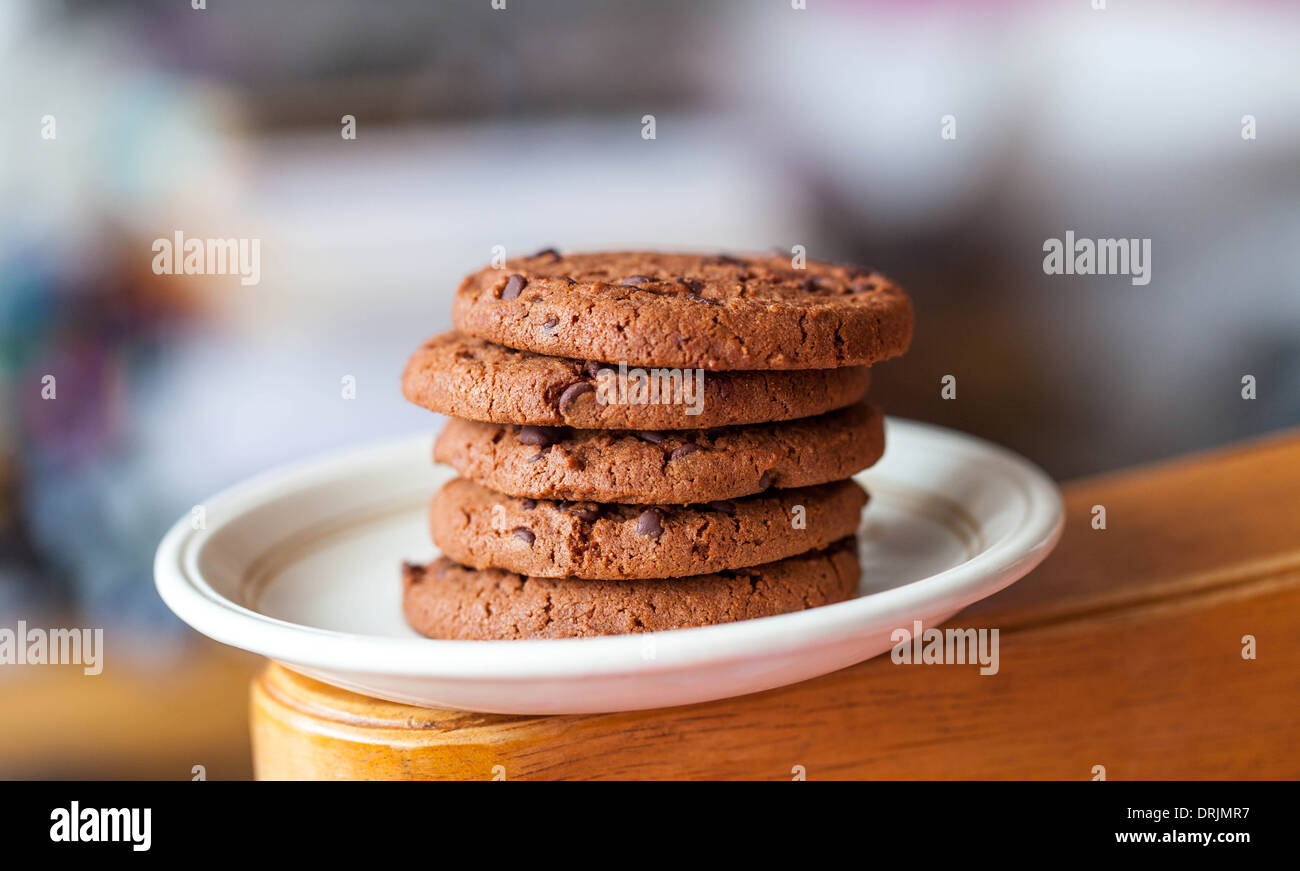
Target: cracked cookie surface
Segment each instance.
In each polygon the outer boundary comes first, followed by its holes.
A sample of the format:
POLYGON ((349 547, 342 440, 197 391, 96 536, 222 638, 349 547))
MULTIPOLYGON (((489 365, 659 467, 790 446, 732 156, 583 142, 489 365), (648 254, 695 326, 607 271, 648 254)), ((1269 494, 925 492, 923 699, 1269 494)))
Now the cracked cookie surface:
POLYGON ((913 324, 912 305, 903 290, 880 273, 865 268, 809 260, 799 269, 784 255, 739 256, 635 252, 568 254, 547 251, 470 274, 457 288, 452 321, 458 330, 502 345, 556 356, 626 363, 633 366, 699 367, 711 370, 763 370, 820 369, 871 364, 903 354, 910 342, 913 324))
POLYGON ((424 636, 442 639, 491 640, 579 637, 670 630, 776 615, 843 601, 854 596, 860 579, 855 539, 847 538, 821 550, 746 569, 685 578, 623 581, 601 581, 529 577, 499 569, 478 570, 461 566, 444 557, 424 566, 405 564, 403 572, 403 610, 410 625, 424 636))
POLYGON ((683 577, 762 564, 823 547, 856 531, 868 495, 852 480, 789 490, 774 489, 738 500, 718 500, 702 505, 637 505, 584 502, 572 503, 514 498, 459 478, 447 483, 432 499, 429 516, 433 541, 448 558, 471 568, 501 568, 531 576, 618 579, 683 577))
POLYGON ((434 459, 452 465, 464 478, 507 495, 537 499, 604 502, 684 504, 745 497, 772 487, 797 488, 845 479, 877 462, 884 450, 883 417, 879 410, 864 402, 842 410, 794 421, 695 431, 610 431, 504 425, 451 419, 435 442, 434 459))

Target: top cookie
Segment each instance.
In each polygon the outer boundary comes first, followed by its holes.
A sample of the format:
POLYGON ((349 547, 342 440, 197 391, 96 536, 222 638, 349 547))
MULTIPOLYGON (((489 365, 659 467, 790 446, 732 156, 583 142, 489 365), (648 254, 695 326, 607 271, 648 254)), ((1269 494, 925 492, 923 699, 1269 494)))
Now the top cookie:
POLYGON ((870 364, 900 355, 908 348, 912 332, 912 306, 903 290, 878 273, 857 267, 808 260, 804 269, 793 268, 789 258, 775 255, 742 256, 624 252, 564 255, 547 251, 470 274, 457 289, 452 320, 460 331, 506 346, 545 354, 649 366, 726 370, 819 369, 870 364))

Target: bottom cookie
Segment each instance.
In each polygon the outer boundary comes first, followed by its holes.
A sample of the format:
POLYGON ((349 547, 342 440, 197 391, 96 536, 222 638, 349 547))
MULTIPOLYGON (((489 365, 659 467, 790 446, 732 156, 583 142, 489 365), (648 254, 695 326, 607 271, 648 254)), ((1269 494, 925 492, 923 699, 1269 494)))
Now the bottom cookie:
POLYGON ((849 536, 826 548, 768 564, 726 572, 674 579, 611 581, 526 577, 500 569, 474 570, 441 558, 425 566, 405 564, 403 571, 403 608, 409 624, 423 635, 440 639, 495 640, 579 637, 648 632, 718 624, 802 610, 852 598, 860 580, 855 538, 849 536))

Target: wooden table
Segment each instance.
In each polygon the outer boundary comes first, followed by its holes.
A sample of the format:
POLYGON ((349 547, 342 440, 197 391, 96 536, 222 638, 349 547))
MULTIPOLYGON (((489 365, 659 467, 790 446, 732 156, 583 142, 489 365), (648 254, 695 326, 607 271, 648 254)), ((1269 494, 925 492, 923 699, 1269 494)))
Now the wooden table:
POLYGON ((779 779, 884 778, 1022 778, 1095 779, 1103 770, 1106 779, 1300 778, 1300 433, 1291 432, 1258 442, 1066 485, 1067 524, 1059 549, 1032 575, 955 617, 951 625, 1000 629, 1000 673, 982 678, 973 666, 899 666, 884 656, 805 683, 753 695, 680 708, 603 715, 520 717, 422 709, 360 697, 271 666, 253 683, 252 708, 255 771, 261 778, 734 778, 779 779), (1106 529, 1092 528, 1095 505, 1106 507, 1106 529), (1243 657, 1245 635, 1254 637, 1254 658, 1243 657))

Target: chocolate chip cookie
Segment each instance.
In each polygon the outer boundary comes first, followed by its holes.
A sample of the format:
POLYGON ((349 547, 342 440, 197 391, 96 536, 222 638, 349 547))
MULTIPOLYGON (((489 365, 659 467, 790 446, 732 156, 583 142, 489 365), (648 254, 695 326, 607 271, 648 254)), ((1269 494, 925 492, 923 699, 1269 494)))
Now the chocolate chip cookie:
POLYGON ((695 429, 793 419, 815 415, 856 403, 867 393, 870 375, 866 367, 782 372, 700 373, 698 383, 692 374, 690 390, 683 388, 680 402, 636 402, 633 392, 597 389, 603 383, 618 383, 619 371, 602 364, 517 351, 450 331, 428 340, 410 358, 401 382, 405 397, 417 405, 451 416, 487 422, 597 429, 695 429))
POLYGON ((716 624, 775 615, 843 601, 854 596, 860 577, 854 540, 848 538, 822 550, 755 567, 686 578, 627 581, 600 581, 527 577, 500 569, 477 570, 460 566, 443 557, 426 566, 405 564, 403 574, 403 609, 409 624, 423 635, 441 639, 502 640, 533 638, 560 638, 650 632, 716 624))
POLYGON ((460 478, 446 484, 430 504, 430 523, 433 540, 443 553, 460 564, 476 568, 501 568, 532 576, 616 579, 680 577, 762 564, 825 546, 856 531, 867 495, 851 480, 798 489, 774 490, 737 500, 717 500, 704 505, 666 506, 560 502, 509 497, 460 478))
POLYGON ((452 320, 459 331, 510 347, 563 357, 621 362, 634 366, 697 367, 713 370, 765 370, 820 369, 871 364, 903 354, 910 342, 913 323, 912 307, 904 291, 877 271, 810 260, 797 269, 789 257, 777 255, 743 256, 626 252, 563 255, 550 251, 506 262, 503 268, 485 268, 468 276, 457 289, 452 320))
POLYGON ((864 402, 842 410, 788 422, 695 431, 609 431, 496 424, 450 419, 435 443, 434 459, 452 465, 461 475, 485 487, 513 496, 557 500, 630 503, 688 504, 743 497, 772 487, 798 488, 847 478, 878 461, 884 449, 883 417, 878 409, 864 402))

